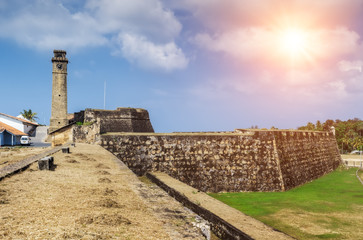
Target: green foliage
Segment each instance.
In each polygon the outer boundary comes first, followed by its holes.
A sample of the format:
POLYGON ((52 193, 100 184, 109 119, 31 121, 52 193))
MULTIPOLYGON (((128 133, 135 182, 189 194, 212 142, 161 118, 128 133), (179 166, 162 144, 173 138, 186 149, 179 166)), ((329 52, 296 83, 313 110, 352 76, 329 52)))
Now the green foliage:
POLYGON ((76 122, 76 125, 80 126, 84 125, 82 126, 89 126, 93 124, 95 122, 76 122))
POLYGON ((309 122, 306 126, 299 127, 298 129, 301 130, 324 131, 329 131, 333 125, 334 126, 336 135, 337 143, 342 152, 343 153, 350 152, 355 149, 359 150, 363 149, 363 121, 357 118, 353 118, 355 119, 350 119, 346 121, 337 120, 333 120, 327 119, 323 124, 318 120, 315 125, 309 122))
POLYGON ((38 114, 34 112, 33 113, 31 109, 27 110, 24 109, 23 112, 20 112, 21 115, 26 119, 32 122, 36 121, 34 120, 38 118, 36 115, 38 114))
MULTIPOLYGON (((341 238, 340 234, 331 234, 315 235, 311 236, 291 226, 286 226, 274 218, 273 215, 281 210, 293 210, 294 212, 301 213, 307 212, 327 214, 334 212, 350 213, 354 211, 354 206, 359 206, 363 207, 363 187, 356 177, 355 174, 356 169, 352 168, 347 170, 341 168, 312 182, 285 192, 257 192, 235 193, 210 193, 211 196, 242 212, 266 223, 271 226, 303 239, 308 239, 341 238)), ((329 227, 333 231, 343 224, 350 224, 342 219, 338 219, 330 216, 329 219, 323 219, 329 227)))

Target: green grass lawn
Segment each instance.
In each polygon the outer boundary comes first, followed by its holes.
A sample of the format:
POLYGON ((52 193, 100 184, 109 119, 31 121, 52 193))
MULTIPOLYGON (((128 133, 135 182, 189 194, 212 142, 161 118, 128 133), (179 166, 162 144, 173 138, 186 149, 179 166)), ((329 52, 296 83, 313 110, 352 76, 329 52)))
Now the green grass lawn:
MULTIPOLYGON (((363 187, 355 176, 356 168, 347 169, 339 168, 339 169, 323 177, 312 182, 285 192, 261 192, 239 193, 227 193, 209 194, 213 197, 271 226, 299 239, 352 239, 356 237, 357 228, 363 229, 363 187)), ((361 238, 363 240, 363 232, 360 230, 361 238)))

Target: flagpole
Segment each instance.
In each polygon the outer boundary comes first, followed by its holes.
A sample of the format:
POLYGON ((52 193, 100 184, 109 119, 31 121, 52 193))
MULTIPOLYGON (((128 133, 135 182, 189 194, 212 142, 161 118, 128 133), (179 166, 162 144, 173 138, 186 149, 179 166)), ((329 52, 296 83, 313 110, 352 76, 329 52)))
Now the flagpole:
POLYGON ((104 82, 104 111, 106 107, 106 79, 104 82))

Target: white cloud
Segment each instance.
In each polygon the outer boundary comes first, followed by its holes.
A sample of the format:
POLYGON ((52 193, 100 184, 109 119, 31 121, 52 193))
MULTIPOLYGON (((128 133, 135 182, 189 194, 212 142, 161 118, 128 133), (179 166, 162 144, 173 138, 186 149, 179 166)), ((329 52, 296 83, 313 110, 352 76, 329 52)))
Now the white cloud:
POLYGON ((201 47, 207 49, 211 51, 219 52, 223 52, 233 56, 240 59, 247 59, 252 60, 261 56, 265 54, 268 50, 272 48, 274 44, 272 33, 262 28, 246 28, 244 29, 237 29, 217 35, 213 36, 205 33, 201 34, 197 34, 191 41, 201 47))
POLYGON ((164 8, 160 0, 86 0, 85 5, 77 9, 72 8, 72 13, 61 1, 53 0, 35 0, 29 1, 15 0, 10 3, 0 0, 0 37, 12 39, 25 46, 47 51, 61 48, 69 50, 95 46, 106 46, 115 48, 113 39, 119 36, 139 36, 134 44, 125 38, 121 43, 126 45, 121 46, 123 54, 128 60, 135 62, 142 67, 162 69, 168 71, 186 67, 188 62, 181 48, 177 47, 174 40, 179 36, 182 26, 172 12, 164 8), (146 63, 148 59, 158 62, 146 63), (140 44, 139 49, 135 44, 140 44))
POLYGON ((338 63, 338 67, 340 71, 344 72, 354 70, 358 70, 356 71, 362 72, 363 62, 363 61, 351 61, 343 60, 338 63))
POLYGON ((259 64, 267 63, 271 66, 279 65, 286 65, 287 54, 281 51, 281 40, 279 34, 290 27, 302 30, 308 35, 308 44, 303 53, 305 58, 298 59, 302 62, 316 64, 336 60, 336 58, 343 58, 347 55, 356 52, 359 47, 360 36, 354 28, 361 17, 360 11, 362 0, 327 0, 317 1, 313 0, 275 1, 258 0, 252 1, 228 0, 187 0, 183 1, 171 0, 166 4, 173 9, 189 12, 188 18, 201 25, 203 29, 197 28, 189 32, 191 41, 200 47, 209 51, 223 53, 228 56, 232 56, 238 60, 248 61, 254 63, 259 60, 259 64))
POLYGON ((155 69, 161 69, 167 71, 171 71, 177 69, 181 69, 185 68, 188 64, 188 59, 184 55, 181 49, 176 46, 174 42, 170 42, 165 44, 155 44, 149 41, 145 37, 129 34, 119 34, 118 41, 121 46, 121 54, 127 59, 132 62, 134 62, 138 65, 144 68, 155 69))
POLYGON ((316 43, 316 47, 313 50, 313 54, 323 57, 327 56, 328 57, 338 57, 345 54, 351 54, 355 52, 359 47, 359 43, 358 41, 360 37, 357 33, 348 29, 344 27, 340 27, 333 29, 322 29, 315 32, 314 33, 310 41, 316 43))
MULTIPOLYGON (((232 29, 228 31, 213 35, 205 33, 200 33, 191 38, 191 42, 202 48, 215 52, 221 52, 234 57, 240 60, 251 61, 259 60, 263 62, 275 63, 290 56, 283 52, 281 34, 277 31, 261 27, 254 27, 252 28, 240 28, 232 29)), ((359 47, 359 35, 355 32, 342 27, 338 27, 333 29, 314 29, 306 32, 307 37, 304 51, 300 59, 295 60, 310 62, 309 61, 323 61, 354 53, 359 47)), ((286 64, 285 60, 280 64, 286 64)))
POLYGON ((333 26, 345 21, 351 21, 353 15, 358 22, 361 17, 360 12, 362 0, 296 0, 269 1, 263 0, 245 1, 237 0, 186 0, 182 1, 178 0, 164 0, 165 4, 175 9, 182 9, 191 13, 194 18, 201 22, 210 29, 219 31, 237 27, 253 26, 281 23, 281 21, 286 21, 313 26, 320 26, 327 23, 333 26))
POLYGON ((92 12, 100 26, 100 30, 107 33, 112 32, 126 32, 145 36, 153 40, 164 42, 171 41, 180 33, 182 26, 171 11, 164 8, 159 0, 131 0, 133 1, 125 0, 88 0, 86 8, 92 12))
POLYGON ((235 72, 236 76, 223 77, 218 81, 212 81, 211 88, 200 87, 200 92, 204 92, 212 98, 223 93, 230 94, 235 91, 244 96, 260 95, 267 99, 271 95, 276 99, 281 99, 281 104, 294 104, 329 105, 332 101, 341 100, 348 101, 353 95, 357 97, 358 89, 362 89, 362 75, 353 75, 358 71, 343 72, 341 71, 356 70, 363 68, 361 62, 352 62, 351 59, 359 59, 363 49, 361 31, 356 23, 360 21, 362 0, 321 0, 268 1, 262 0, 251 1, 229 0, 170 0, 168 4, 173 9, 181 11, 188 20, 197 22, 199 27, 188 32, 190 42, 200 48, 212 53, 217 59, 222 55, 226 57, 223 61, 235 66, 239 66, 242 70, 235 72), (285 53, 281 47, 281 32, 290 27, 300 29, 306 33, 306 43, 300 57, 291 62, 291 55, 285 53), (336 62, 345 58, 347 62, 342 62, 336 68, 336 62))
POLYGON ((8 14, 1 14, 0 19, 1 28, 0 29, 0 36, 3 37, 14 39, 19 43, 23 45, 36 48, 40 50, 49 50, 55 48, 71 48, 73 49, 86 46, 96 46, 103 45, 107 42, 106 38, 93 30, 96 24, 91 17, 87 14, 80 13, 72 14, 62 5, 52 0, 50 1, 34 1, 33 4, 25 4, 19 8, 15 8, 9 5, 9 9, 2 10, 8 14))

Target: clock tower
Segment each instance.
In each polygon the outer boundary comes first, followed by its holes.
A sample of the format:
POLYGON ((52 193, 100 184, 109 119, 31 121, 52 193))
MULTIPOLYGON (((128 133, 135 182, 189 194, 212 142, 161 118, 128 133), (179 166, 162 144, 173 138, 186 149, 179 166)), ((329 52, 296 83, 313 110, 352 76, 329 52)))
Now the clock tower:
POLYGON ((52 59, 52 102, 51 117, 50 122, 49 133, 62 127, 68 125, 67 112, 67 68, 68 60, 66 57, 66 51, 62 50, 54 50, 54 56, 52 59))

